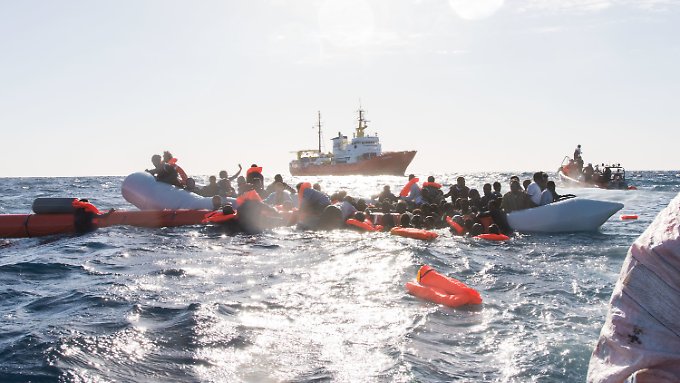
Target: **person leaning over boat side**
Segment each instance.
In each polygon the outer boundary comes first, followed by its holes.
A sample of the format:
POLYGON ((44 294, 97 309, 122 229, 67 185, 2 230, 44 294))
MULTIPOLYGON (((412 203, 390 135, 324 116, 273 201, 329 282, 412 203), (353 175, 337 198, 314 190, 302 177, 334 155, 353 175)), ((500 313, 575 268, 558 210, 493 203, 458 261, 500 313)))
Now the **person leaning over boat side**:
POLYGON ((286 190, 283 182, 274 182, 274 191, 267 196, 263 202, 269 205, 274 206, 280 205, 293 204, 293 201, 289 192, 286 190))
POLYGON ((303 215, 318 215, 323 211, 325 207, 331 204, 330 198, 323 193, 314 189, 307 183, 298 183, 296 186, 297 192, 300 193, 298 197, 300 201, 299 205, 299 209, 303 215))
POLYGON ((174 167, 166 163, 162 162, 162 158, 159 154, 154 154, 151 159, 152 164, 154 165, 154 169, 148 170, 146 171, 155 176, 156 181, 165 183, 179 187, 182 185, 179 183, 178 176, 177 172, 174 167))
MULTIPOLYGON (((411 186, 408 193, 403 199, 404 200, 415 205, 419 205, 423 202, 420 188, 415 181, 411 186)), ((408 178, 409 182, 416 178, 414 174, 410 174, 408 178)))
POLYGON ((546 189, 542 192, 541 197, 541 205, 544 205, 564 199, 576 197, 572 194, 560 195, 556 192, 556 185, 554 181, 548 181, 546 184, 546 189))
POLYGON ((522 210, 531 207, 531 202, 527 194, 523 192, 521 187, 518 181, 512 181, 510 184, 510 191, 505 194, 502 199, 501 207, 507 214, 513 211, 522 210))
POLYGON ((241 164, 238 164, 239 169, 233 176, 229 177, 226 170, 221 170, 219 173, 220 180, 217 182, 219 195, 226 196, 230 196, 232 197, 236 195, 236 191, 231 185, 231 181, 237 179, 240 174, 242 170, 241 164))
POLYGON ((284 190, 285 190, 291 194, 295 194, 296 190, 283 181, 282 175, 281 174, 277 174, 274 176, 274 180, 270 185, 269 184, 265 190, 265 195, 268 195, 267 196, 276 191, 277 185, 279 183, 283 185, 284 190))

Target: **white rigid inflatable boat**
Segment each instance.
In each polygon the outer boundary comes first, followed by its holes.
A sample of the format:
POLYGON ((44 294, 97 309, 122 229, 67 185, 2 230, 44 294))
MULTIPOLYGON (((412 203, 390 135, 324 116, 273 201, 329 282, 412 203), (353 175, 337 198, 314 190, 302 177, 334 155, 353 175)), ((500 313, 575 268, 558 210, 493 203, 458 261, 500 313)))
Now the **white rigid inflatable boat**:
POLYGON ((521 232, 542 232, 547 233, 566 232, 595 231, 614 214, 625 206, 621 203, 580 198, 572 198, 533 208, 507 213, 507 221, 513 230, 521 232))
MULTIPOLYGON (((127 176, 123 182, 122 187, 122 194, 125 200, 129 202, 141 210, 186 209, 191 209, 195 210, 204 209, 213 210, 212 197, 204 197, 181 189, 168 184, 156 181, 153 175, 146 172, 137 172, 127 176)), ((236 201, 232 198, 222 198, 222 203, 230 203, 235 206, 236 201)))

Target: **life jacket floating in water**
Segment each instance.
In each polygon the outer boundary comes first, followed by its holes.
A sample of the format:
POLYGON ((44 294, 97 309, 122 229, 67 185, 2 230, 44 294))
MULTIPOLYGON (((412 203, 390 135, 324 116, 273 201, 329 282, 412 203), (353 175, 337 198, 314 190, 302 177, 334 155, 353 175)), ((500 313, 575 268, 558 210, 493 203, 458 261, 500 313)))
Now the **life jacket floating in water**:
POLYGON ((461 225, 454 221, 452 217, 447 216, 446 219, 447 224, 453 229, 455 230, 458 235, 463 235, 465 232, 465 230, 461 225))
POLYGON ((225 214, 221 211, 216 211, 206 214, 204 218, 200 223, 222 223, 230 221, 237 217, 236 213, 229 214, 225 214))
POLYGON ((630 214, 628 215, 622 215, 620 216, 621 220, 634 220, 638 219, 638 215, 630 214))
POLYGON ((441 275, 428 265, 424 265, 417 271, 416 281, 406 282, 406 288, 410 294, 423 299, 450 307, 457 307, 468 304, 477 305, 482 303, 482 299, 478 291, 453 278, 441 275))
POLYGON ((474 237, 475 238, 483 239, 493 241, 503 241, 508 240, 511 238, 504 234, 485 233, 481 234, 474 237))
POLYGON ((376 225, 374 226, 368 219, 362 222, 353 218, 352 218, 345 220, 346 224, 364 231, 371 232, 381 231, 383 227, 380 225, 376 225))
POLYGON ((437 238, 438 234, 434 232, 422 229, 412 228, 395 227, 390 230, 390 234, 410 238, 425 240, 433 240, 437 238))

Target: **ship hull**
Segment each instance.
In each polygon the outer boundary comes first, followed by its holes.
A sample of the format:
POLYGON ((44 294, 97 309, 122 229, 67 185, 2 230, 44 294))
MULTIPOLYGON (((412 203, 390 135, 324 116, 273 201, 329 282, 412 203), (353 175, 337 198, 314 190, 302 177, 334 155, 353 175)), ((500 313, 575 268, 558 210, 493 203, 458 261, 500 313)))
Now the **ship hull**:
POLYGON ((415 156, 417 151, 402 151, 400 152, 386 152, 379 156, 366 160, 354 163, 344 164, 336 164, 316 165, 312 164, 302 167, 295 167, 292 162, 289 169, 292 176, 314 176, 337 175, 392 175, 403 176, 407 168, 415 156))

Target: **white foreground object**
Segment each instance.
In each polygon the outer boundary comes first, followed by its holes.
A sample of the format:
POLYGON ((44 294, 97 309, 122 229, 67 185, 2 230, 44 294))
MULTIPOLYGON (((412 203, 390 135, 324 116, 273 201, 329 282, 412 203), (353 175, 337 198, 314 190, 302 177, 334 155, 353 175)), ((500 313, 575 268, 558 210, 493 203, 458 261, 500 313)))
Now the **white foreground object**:
POLYGON ((566 232, 595 231, 615 213, 623 208, 623 204, 616 202, 593 200, 581 198, 572 198, 533 208, 512 212, 507 215, 508 222, 514 231, 525 232, 543 232, 547 233, 566 232))
MULTIPOLYGON (((141 210, 186 209, 204 209, 213 210, 212 197, 205 197, 180 189, 168 184, 156 181, 152 175, 146 172, 137 172, 126 177, 122 185, 122 194, 125 200, 129 202, 141 210)), ((227 202, 235 204, 235 199, 231 198, 222 198, 222 203, 227 202)))
POLYGON ((611 298, 608 314, 589 364, 588 382, 680 382, 680 193, 656 218, 643 234, 630 247, 611 298))

